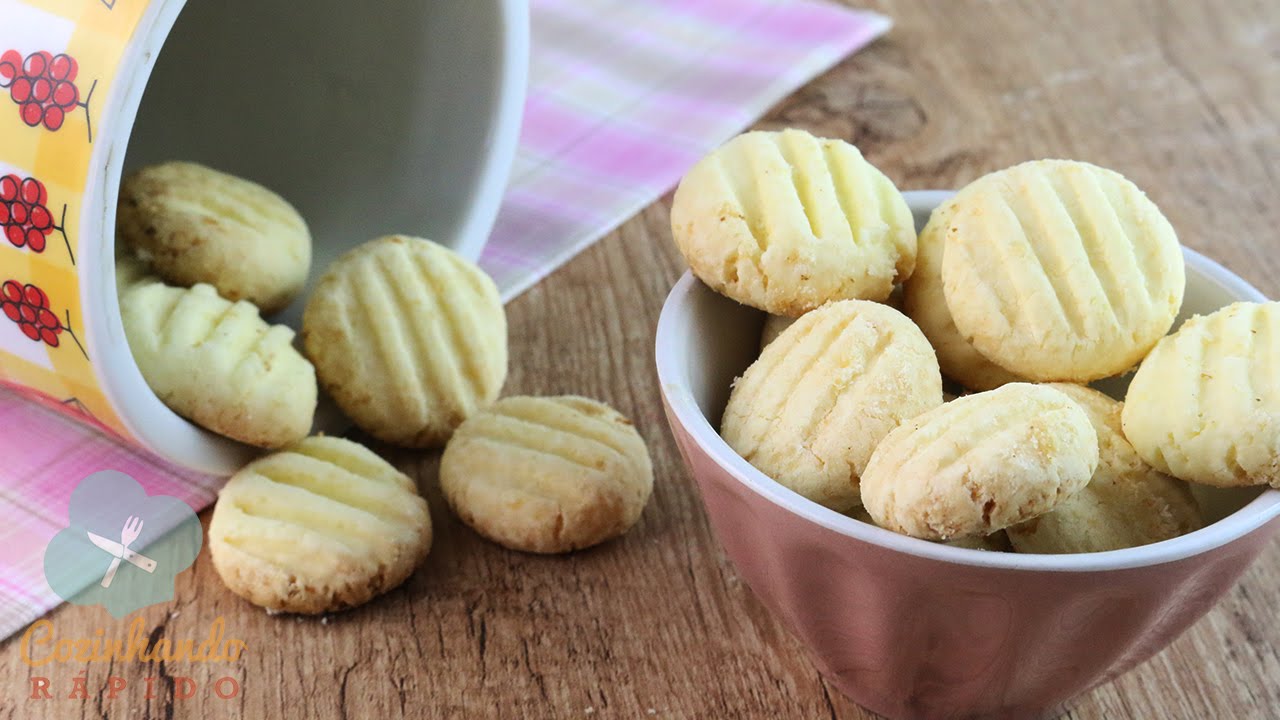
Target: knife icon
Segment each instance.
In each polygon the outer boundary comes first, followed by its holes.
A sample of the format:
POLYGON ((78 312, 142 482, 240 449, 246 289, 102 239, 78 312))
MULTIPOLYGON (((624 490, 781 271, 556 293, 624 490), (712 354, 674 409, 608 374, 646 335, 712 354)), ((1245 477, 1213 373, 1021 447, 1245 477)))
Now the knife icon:
MULTIPOLYGON (((91 532, 87 532, 88 538, 94 545, 112 555, 114 559, 111 570, 118 566, 119 562, 123 560, 148 573, 153 573, 157 565, 156 561, 128 548, 120 543, 91 532)), ((109 586, 110 580, 104 577, 104 587, 109 586)), ((109 575, 114 576, 113 571, 109 575)))

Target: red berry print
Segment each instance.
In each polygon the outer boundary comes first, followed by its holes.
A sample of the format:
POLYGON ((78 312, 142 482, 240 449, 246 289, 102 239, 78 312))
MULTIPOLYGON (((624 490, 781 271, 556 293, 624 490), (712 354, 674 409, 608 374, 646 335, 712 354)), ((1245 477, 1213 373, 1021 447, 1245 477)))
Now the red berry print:
POLYGON ((44 103, 49 100, 53 90, 53 83, 47 78, 42 77, 33 81, 31 88, 31 98, 37 102, 44 103))
POLYGON ((7 88, 14 80, 20 76, 22 72, 21 68, 23 61, 22 56, 15 50, 8 50, 0 55, 0 88, 7 88))
POLYGON ((28 247, 33 251, 37 253, 42 253, 47 245, 47 239, 43 232, 33 227, 27 230, 25 241, 28 247))
POLYGON ((49 68, 48 74, 52 79, 60 81, 74 81, 78 71, 78 66, 75 60, 65 53, 61 53, 52 57, 49 68))
POLYGON ((26 102, 31 98, 32 84, 28 78, 24 77, 20 77, 14 81, 10 87, 10 93, 12 101, 20 104, 26 102))
POLYGON ((44 118, 44 110, 41 104, 35 101, 31 101, 23 104, 20 111, 22 120, 28 125, 34 127, 40 124, 44 118))
POLYGON ((33 228, 42 231, 52 226, 52 218, 47 208, 42 204, 32 206, 27 219, 33 228))
POLYGON ((47 309, 49 304, 48 296, 41 289, 36 286, 28 284, 24 289, 23 299, 29 305, 33 307, 47 309))
POLYGON ((44 51, 39 51, 28 55, 23 66, 23 71, 28 77, 33 78, 43 76, 48 66, 51 55, 44 51))
POLYGON ((22 284, 15 280, 7 280, 0 288, 0 312, 10 321, 16 323, 23 334, 32 341, 41 342, 54 349, 61 345, 61 336, 65 330, 84 353, 83 348, 75 334, 58 316, 50 307, 50 299, 42 289, 32 284, 22 284))
POLYGON ((51 131, 56 131, 61 127, 65 120, 65 114, 61 107, 54 105, 46 108, 43 120, 44 126, 51 131))
POLYGON ((34 178, 29 177, 22 180, 19 184, 19 193, 22 201, 28 205, 32 205, 43 204, 47 202, 47 191, 43 184, 34 178))
POLYGON ((77 89, 74 83, 65 80, 57 83, 53 90, 52 98, 55 105, 67 110, 75 106, 79 98, 77 89))
MULTIPOLYGON (((49 206, 49 196, 46 186, 35 177, 23 178, 15 174, 0 176, 0 231, 10 244, 18 248, 25 247, 36 253, 44 252, 48 244, 48 236, 57 230, 62 236, 73 265, 75 258, 63 226, 67 207, 62 206, 62 220, 56 219, 49 206)), ((45 123, 49 121, 49 115, 60 110, 54 106, 46 111, 45 123)))
POLYGON ((11 100, 18 106, 19 117, 30 127, 42 127, 50 131, 60 131, 70 114, 78 108, 84 108, 89 141, 92 142, 92 128, 89 122, 89 102, 96 87, 96 79, 90 86, 86 95, 82 96, 75 82, 78 74, 78 62, 66 53, 53 54, 47 51, 37 51, 24 56, 12 48, 0 55, 0 88, 8 88, 11 100))

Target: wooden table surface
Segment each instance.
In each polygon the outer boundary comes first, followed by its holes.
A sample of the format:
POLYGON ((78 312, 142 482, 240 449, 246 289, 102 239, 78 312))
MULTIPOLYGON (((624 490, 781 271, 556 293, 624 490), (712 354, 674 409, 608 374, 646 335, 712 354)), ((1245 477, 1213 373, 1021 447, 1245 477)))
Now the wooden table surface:
MULTIPOLYGON (((222 588, 206 552, 178 581, 175 601, 140 613, 151 637, 202 638, 218 616, 249 648, 237 663, 71 664, 33 670, 22 663, 16 637, 0 646, 0 718, 339 717, 730 717, 869 718, 823 681, 799 644, 771 619, 725 561, 666 427, 655 382, 653 334, 662 300, 684 267, 668 236, 669 196, 653 205, 509 306, 511 370, 507 394, 579 393, 604 399, 632 417, 651 447, 656 473, 656 492, 638 527, 620 541, 567 557, 536 557, 509 552, 483 541, 447 513, 436 488, 437 453, 387 453, 419 480, 431 504, 437 541, 429 559, 405 587, 359 609, 322 620, 267 616, 222 588), (32 675, 51 676, 57 701, 27 701, 32 675), (212 686, 225 675, 242 684, 237 698, 220 700, 212 686), (193 678, 195 697, 175 698, 173 677, 193 678), (84 669, 89 700, 64 699, 84 669), (109 675, 130 683, 115 700, 106 696, 109 675), (145 698, 146 676, 156 676, 154 698, 145 698)), ((797 126, 854 142, 903 189, 953 188, 984 173, 1032 158, 1063 157, 1090 161, 1124 172, 1161 205, 1186 244, 1221 261, 1272 296, 1280 295, 1280 8, 1273 0, 1121 1, 859 1, 894 17, 893 32, 790 97, 767 115, 762 127, 797 126)), ((1072 702, 1069 718, 1271 718, 1280 714, 1280 547, 1273 544, 1221 604, 1166 651, 1125 676, 1072 702)), ((126 626, 99 609, 65 606, 50 615, 58 637, 123 636, 126 626)))

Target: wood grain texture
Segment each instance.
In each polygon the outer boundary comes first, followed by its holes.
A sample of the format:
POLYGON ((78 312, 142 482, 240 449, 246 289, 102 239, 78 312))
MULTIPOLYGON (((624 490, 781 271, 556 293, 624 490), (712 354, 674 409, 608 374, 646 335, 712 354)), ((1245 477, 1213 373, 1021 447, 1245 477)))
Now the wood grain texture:
MULTIPOLYGON (((585 394, 608 402, 632 417, 652 448, 657 481, 655 496, 637 528, 620 541, 569 557, 536 557, 507 552, 482 541, 448 514, 435 487, 436 454, 388 452, 388 456, 419 479, 432 505, 437 543, 425 567, 403 588, 363 608, 321 621, 266 616, 225 591, 205 554, 179 581, 175 602, 142 612, 152 637, 199 637, 220 614, 250 649, 230 668, 195 664, 87 666, 88 700, 26 701, 32 670, 21 663, 16 639, 0 645, 0 718, 340 717, 790 717, 856 719, 869 716, 825 685, 796 641, 771 620, 726 564, 664 423, 654 379, 652 338, 661 302, 683 267, 669 240, 667 198, 651 206, 510 306, 512 366, 506 393, 585 394), (219 700, 207 685, 224 674, 244 683, 236 700, 219 700), (202 685, 193 699, 175 700, 172 676, 189 675, 202 685), (109 675, 125 677, 131 687, 113 701, 102 694, 109 675), (156 674, 156 699, 143 699, 143 677, 156 674)), ((985 172, 1037 157, 1064 157, 1090 161, 1126 173, 1164 209, 1186 244, 1225 263, 1272 296, 1280 295, 1280 200, 1280 13, 1273 0, 1218 2, 881 0, 861 2, 896 18, 893 32, 774 108, 761 127, 799 126, 852 141, 904 189, 957 187, 985 172)), ((1171 647, 1136 670, 1072 702, 1070 718, 1271 718, 1280 712, 1280 623, 1280 547, 1273 545, 1222 603, 1171 647)), ((60 636, 90 636, 96 627, 120 634, 125 626, 98 609, 65 606, 50 615, 60 636)), ((81 664, 50 669, 56 695, 65 697, 81 664)))

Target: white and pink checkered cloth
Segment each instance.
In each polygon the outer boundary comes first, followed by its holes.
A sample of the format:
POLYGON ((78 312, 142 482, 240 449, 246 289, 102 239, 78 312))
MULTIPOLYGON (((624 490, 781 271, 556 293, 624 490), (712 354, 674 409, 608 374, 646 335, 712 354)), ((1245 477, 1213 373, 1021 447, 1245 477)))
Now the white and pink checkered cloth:
MULTIPOLYGON (((889 29, 888 18, 813 0, 533 0, 530 84, 520 144, 505 201, 481 262, 510 300, 667 191, 698 158, 745 127, 796 88, 889 29)), ((7 637, 61 602, 43 578, 44 545, 66 524, 70 492, 86 475, 108 469, 126 472, 151 492, 179 496, 198 510, 211 504, 221 481, 176 470, 0 388, 0 638, 7 637)))

